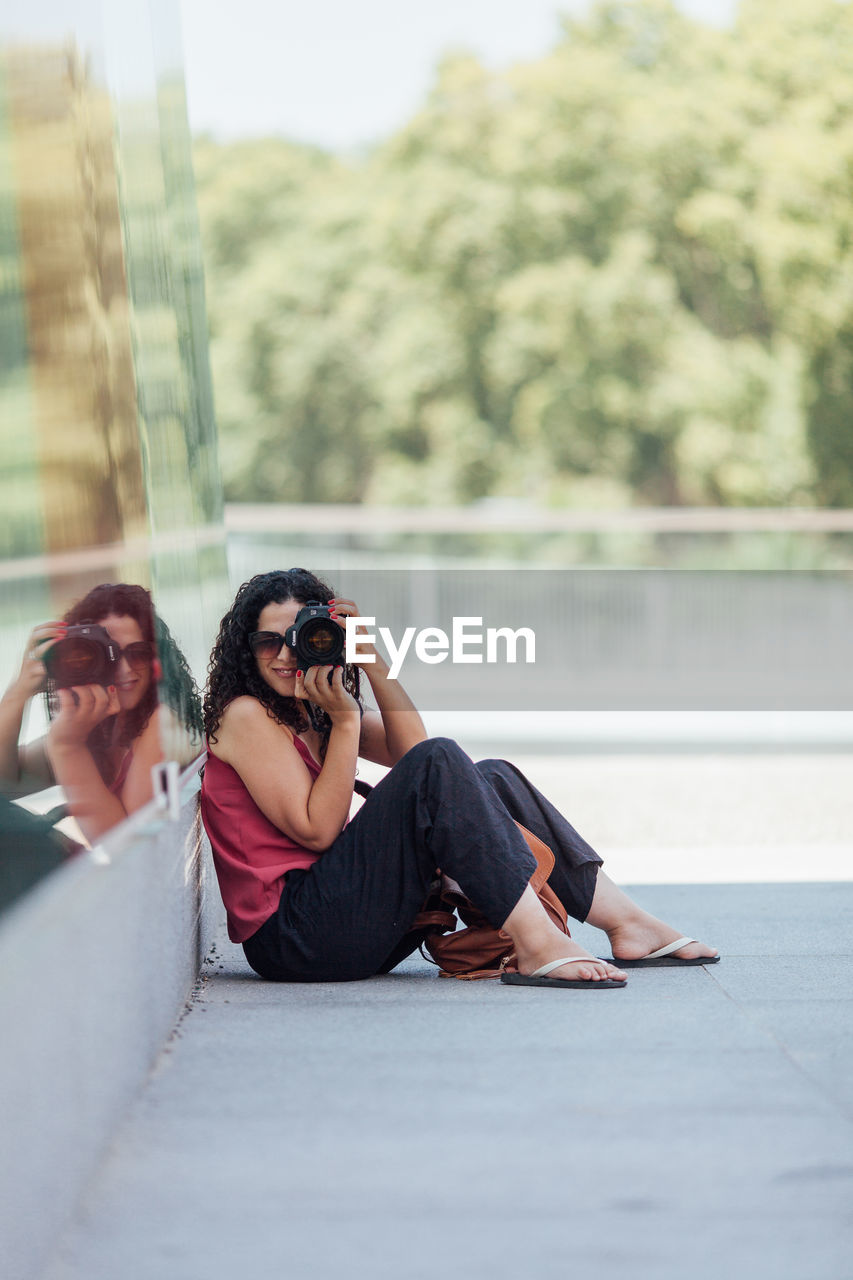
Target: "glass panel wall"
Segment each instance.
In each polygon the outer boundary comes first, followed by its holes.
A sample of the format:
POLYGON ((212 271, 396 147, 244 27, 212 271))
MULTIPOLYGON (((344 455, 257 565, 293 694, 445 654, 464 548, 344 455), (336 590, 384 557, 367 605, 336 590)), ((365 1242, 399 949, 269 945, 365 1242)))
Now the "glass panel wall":
POLYGON ((207 344, 203 283, 181 65, 178 12, 159 0, 137 0, 118 6, 89 0, 37 1, 0 25, 0 412, 3 463, 0 472, 0 682, 8 688, 0 707, 4 897, 8 899, 41 869, 90 844, 152 797, 151 764, 162 758, 188 763, 201 749, 198 694, 210 642, 227 597, 221 499, 207 344))

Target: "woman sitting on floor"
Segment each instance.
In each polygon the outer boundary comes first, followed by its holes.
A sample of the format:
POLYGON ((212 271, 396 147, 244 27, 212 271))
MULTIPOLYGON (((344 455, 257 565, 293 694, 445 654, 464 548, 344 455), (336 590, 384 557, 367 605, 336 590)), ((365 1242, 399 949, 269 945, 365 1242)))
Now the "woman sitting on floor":
POLYGON ((365 668, 379 711, 363 710, 357 697, 358 673, 353 667, 300 666, 285 637, 301 609, 312 600, 329 605, 339 625, 360 613, 352 601, 333 599, 331 589, 303 568, 259 574, 241 587, 221 626, 212 656, 204 712, 209 753, 202 786, 202 816, 211 842, 232 941, 242 944, 250 966, 263 978, 281 981, 346 981, 386 972, 417 947, 418 936, 410 931, 440 866, 494 926, 511 935, 518 974, 504 974, 504 982, 597 989, 625 986, 625 967, 663 964, 702 965, 719 959, 713 948, 686 938, 639 907, 604 874, 600 857, 515 767, 499 759, 474 764, 453 740, 427 737, 420 715, 379 654, 365 668), (614 961, 595 959, 553 924, 529 883, 537 864, 514 819, 549 845, 557 861, 548 882, 570 915, 608 933, 614 961), (352 820, 348 821, 358 757, 391 767, 352 820))

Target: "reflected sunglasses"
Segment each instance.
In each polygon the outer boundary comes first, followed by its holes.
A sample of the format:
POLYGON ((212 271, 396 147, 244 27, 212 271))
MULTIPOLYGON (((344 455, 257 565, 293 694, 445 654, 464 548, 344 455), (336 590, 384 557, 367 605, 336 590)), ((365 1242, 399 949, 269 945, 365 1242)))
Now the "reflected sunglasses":
POLYGON ((250 634, 248 638, 249 644, 255 656, 267 659, 277 656, 283 646, 288 645, 285 636, 273 631, 257 631, 250 634))
POLYGON ((131 643, 122 649, 115 645, 116 665, 123 657, 133 670, 142 670, 152 662, 155 656, 155 648, 152 642, 145 641, 131 643))

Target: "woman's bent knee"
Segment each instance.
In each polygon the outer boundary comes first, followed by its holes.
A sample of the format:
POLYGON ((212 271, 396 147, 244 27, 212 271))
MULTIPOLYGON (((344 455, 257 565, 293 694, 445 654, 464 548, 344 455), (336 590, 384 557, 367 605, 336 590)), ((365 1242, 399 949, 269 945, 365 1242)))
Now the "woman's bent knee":
POLYGON ((484 775, 499 775, 516 774, 513 767, 507 760, 496 758, 490 758, 476 762, 477 769, 484 775))
POLYGON ((454 740, 446 737, 427 738, 413 747, 396 763, 391 772, 391 776, 396 776, 398 784, 419 785, 420 781, 428 777, 439 778, 452 776, 457 778, 475 770, 470 758, 454 740))
POLYGON ((438 761, 440 763, 446 761, 456 763, 462 760, 470 764, 470 759, 455 740, 445 737, 432 737, 424 740, 412 747, 401 759, 397 764, 407 763, 414 765, 422 765, 428 762, 438 761))
POLYGON ((512 782, 518 782, 518 772, 514 766, 504 759, 491 758, 476 762, 476 768, 483 779, 491 784, 501 781, 512 782))

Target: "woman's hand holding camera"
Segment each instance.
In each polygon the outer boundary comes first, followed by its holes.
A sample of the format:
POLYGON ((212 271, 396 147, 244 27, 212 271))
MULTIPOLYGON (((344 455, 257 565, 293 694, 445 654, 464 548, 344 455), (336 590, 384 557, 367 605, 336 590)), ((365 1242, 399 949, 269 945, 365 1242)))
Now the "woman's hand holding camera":
POLYGON ((346 689, 343 684, 343 667, 333 666, 310 666, 305 672, 297 672, 295 688, 295 697, 307 699, 318 706, 328 714, 334 725, 344 724, 351 720, 355 725, 360 725, 360 714, 358 704, 355 699, 346 689))
MULTIPOLYGON (((362 616, 359 608, 353 601, 346 599, 333 599, 329 604, 331 615, 342 629, 346 630, 346 617, 358 618, 362 616)), ((369 644, 363 639, 367 632, 367 628, 362 625, 355 628, 358 654, 373 656, 374 661, 379 656, 374 644, 369 644)), ((357 659, 355 665, 362 665, 361 659, 357 659)), ((365 670, 369 672, 369 664, 365 664, 365 670)))
POLYGON ((10 688, 16 692, 21 699, 25 701, 44 689, 46 680, 44 657, 56 642, 64 638, 67 631, 67 624, 57 621, 52 621, 41 624, 34 628, 28 640, 20 671, 10 688))
MULTIPOLYGON (((369 710, 365 712, 360 728, 360 753, 366 758, 387 766, 392 766, 414 745, 427 737, 426 731, 418 711, 398 680, 390 680, 388 664, 373 644, 365 642, 366 627, 359 625, 356 629, 357 646, 360 656, 368 658, 366 662, 357 661, 369 680, 379 711, 379 716, 369 710)), ((330 602, 330 611, 340 626, 345 629, 347 617, 362 617, 356 602, 346 599, 335 599, 330 602)))
MULTIPOLYGON (((345 688, 343 682, 343 668, 339 666, 310 666, 305 672, 297 672, 295 693, 297 697, 306 698, 326 712, 335 725, 351 721, 360 727, 361 717, 357 701, 345 688)), ((348 600, 331 600, 329 604, 330 615, 344 629, 346 616, 360 616, 356 604, 348 600)))
POLYGON ((77 749, 86 743, 90 734, 103 720, 118 713, 121 709, 116 688, 92 684, 57 690, 59 709, 51 723, 47 737, 51 749, 77 749))

